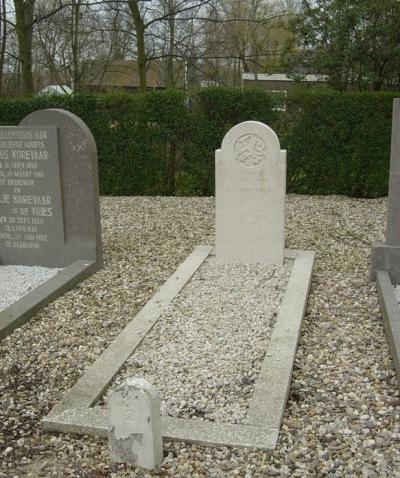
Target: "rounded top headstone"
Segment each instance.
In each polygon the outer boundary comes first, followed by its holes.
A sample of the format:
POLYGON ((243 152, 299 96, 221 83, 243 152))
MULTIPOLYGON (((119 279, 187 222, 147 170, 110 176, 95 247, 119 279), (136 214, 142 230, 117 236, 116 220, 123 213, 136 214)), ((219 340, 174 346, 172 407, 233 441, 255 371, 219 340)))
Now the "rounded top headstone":
POLYGON ((59 162, 59 172, 58 177, 52 177, 45 171, 46 184, 58 184, 61 192, 61 198, 52 212, 61 216, 63 230, 58 242, 48 243, 43 251, 46 260, 37 265, 45 265, 49 267, 65 267, 78 260, 91 260, 96 262, 99 269, 102 265, 102 254, 97 151, 95 140, 90 130, 83 120, 71 112, 61 109, 46 109, 36 111, 28 115, 20 122, 19 127, 29 128, 48 127, 53 127, 56 140, 53 154, 49 154, 48 164, 59 162))
POLYGON ((225 136, 222 142, 221 150, 232 150, 232 158, 240 165, 247 168, 254 168, 261 165, 265 161, 274 161, 277 157, 280 150, 280 145, 279 140, 276 134, 269 126, 257 121, 246 121, 238 124, 231 128, 225 136))
POLYGON ((247 263, 282 264, 284 255, 284 210, 286 186, 286 151, 281 151, 278 137, 270 127, 257 121, 248 121, 235 125, 223 138, 221 149, 216 151, 216 256, 218 261, 247 263))

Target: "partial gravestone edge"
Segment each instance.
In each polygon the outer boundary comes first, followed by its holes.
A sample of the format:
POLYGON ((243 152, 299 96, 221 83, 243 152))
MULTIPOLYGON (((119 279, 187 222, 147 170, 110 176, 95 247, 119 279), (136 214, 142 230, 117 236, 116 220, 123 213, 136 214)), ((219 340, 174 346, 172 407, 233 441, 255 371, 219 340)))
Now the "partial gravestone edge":
POLYGON ((373 242, 371 254, 370 281, 376 282, 376 286, 380 308, 386 336, 395 368, 399 387, 400 383, 400 310, 396 297, 394 287, 400 285, 400 98, 395 98, 393 102, 391 149, 388 205, 387 216, 386 238, 385 242, 373 242))
POLYGON ((400 283, 400 246, 390 246, 382 242, 376 242, 372 244, 371 257, 371 263, 369 279, 372 282, 376 282, 376 276, 379 271, 384 271, 388 273, 392 284, 399 285, 400 283))
POLYGON ((400 98, 394 98, 393 103, 390 167, 388 200, 387 213, 387 218, 386 237, 385 242, 377 242, 372 245, 371 256, 370 281, 376 281, 376 275, 378 271, 387 271, 393 284, 400 284, 400 98))
POLYGON ((379 302, 386 336, 388 342, 396 373, 398 384, 400 387, 400 310, 399 305, 397 302, 396 295, 391 281, 389 275, 386 271, 378 271, 376 275, 376 283, 379 302))

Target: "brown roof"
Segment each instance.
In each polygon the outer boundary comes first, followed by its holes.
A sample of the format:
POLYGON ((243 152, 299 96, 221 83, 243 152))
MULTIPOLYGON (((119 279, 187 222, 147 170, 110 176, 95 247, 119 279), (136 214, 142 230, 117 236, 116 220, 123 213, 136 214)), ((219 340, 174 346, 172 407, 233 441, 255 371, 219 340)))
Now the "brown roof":
MULTIPOLYGON (((95 86, 103 88, 111 88, 124 89, 137 88, 139 84, 139 80, 137 62, 130 60, 119 60, 112 62, 107 68, 105 62, 97 60, 90 63, 89 68, 89 75, 88 86, 95 86)), ((147 86, 151 88, 164 86, 162 83, 162 77, 160 67, 156 64, 151 64, 147 71, 147 86)))

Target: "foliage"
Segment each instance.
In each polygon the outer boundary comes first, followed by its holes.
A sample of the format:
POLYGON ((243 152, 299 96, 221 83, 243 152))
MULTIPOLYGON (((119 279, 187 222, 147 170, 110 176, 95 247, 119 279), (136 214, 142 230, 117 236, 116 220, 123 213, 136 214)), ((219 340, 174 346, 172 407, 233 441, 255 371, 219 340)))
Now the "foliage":
POLYGON ((138 195, 212 195, 214 191, 214 152, 221 144, 223 136, 235 123, 250 119, 269 122, 278 116, 273 108, 276 100, 270 94, 257 90, 243 92, 239 89, 225 88, 211 88, 190 94, 177 90, 133 94, 108 94, 100 96, 101 110, 111 127, 95 136, 98 144, 102 194, 138 195))
POLYGON ((303 194, 339 194, 354 197, 374 197, 387 195, 391 137, 392 102, 395 95, 390 93, 343 93, 321 90, 313 92, 301 91, 292 91, 287 100, 287 104, 290 126, 285 134, 281 136, 281 144, 287 148, 289 157, 287 177, 288 191, 303 194))
POLYGON ((28 114, 38 109, 61 108, 73 112, 87 124, 95 138, 98 151, 101 195, 214 195, 214 166, 215 150, 220 147, 224 136, 232 126, 243 121, 254 120, 269 124, 277 133, 283 149, 288 149, 288 165, 287 180, 288 192, 304 194, 340 194, 358 197, 373 197, 386 195, 388 182, 392 109, 392 101, 395 95, 390 93, 342 93, 326 90, 293 89, 286 98, 286 110, 282 112, 282 102, 279 96, 260 90, 242 90, 234 88, 206 88, 194 93, 172 90, 139 94, 117 93, 100 95, 42 96, 20 99, 0 99, 0 125, 16 125, 28 114))
POLYGON ((373 0, 302 0, 302 11, 291 21, 291 27, 294 37, 287 46, 286 59, 289 70, 293 73, 301 69, 305 72, 315 72, 328 75, 328 83, 337 90, 356 89, 360 91, 371 89, 378 90, 385 88, 397 89, 399 85, 400 61, 400 2, 396 0, 387 0, 380 2, 373 0))
POLYGON ((276 106, 276 100, 273 95, 259 89, 243 90, 236 88, 227 88, 215 87, 200 90, 190 97, 191 120, 191 129, 188 133, 188 138, 184 146, 184 153, 187 163, 187 171, 191 175, 199 179, 199 194, 204 195, 214 195, 214 158, 215 150, 221 146, 222 140, 231 127, 240 122, 251 120, 272 124, 277 118, 278 114, 274 107, 276 106))
POLYGON ((43 95, 33 96, 26 98, 0 98, 0 123, 2 126, 7 125, 17 125, 24 117, 33 112, 38 110, 50 108, 59 108, 69 110, 78 116, 84 121, 89 123, 96 112, 98 108, 98 96, 82 94, 81 95, 67 96, 69 95, 61 96, 43 95))

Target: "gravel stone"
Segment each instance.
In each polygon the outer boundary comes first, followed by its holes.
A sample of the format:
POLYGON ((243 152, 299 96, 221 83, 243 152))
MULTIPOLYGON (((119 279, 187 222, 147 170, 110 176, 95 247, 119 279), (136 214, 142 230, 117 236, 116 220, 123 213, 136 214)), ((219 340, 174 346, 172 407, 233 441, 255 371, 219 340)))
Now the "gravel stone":
POLYGON ((0 289, 1 293, 0 298, 0 311, 17 301, 29 292, 43 283, 63 269, 41 267, 17 266, 0 265, 0 289))
POLYGON ((270 476, 293 477, 400 477, 400 410, 399 389, 382 322, 375 285, 368 282, 371 242, 384 240, 387 199, 352 199, 337 196, 319 197, 288 195, 286 205, 286 248, 316 250, 317 258, 309 299, 296 358, 292 384, 279 440, 275 450, 265 451, 254 449, 203 446, 177 442, 164 442, 164 459, 159 470, 146 471, 131 465, 110 463, 107 439, 43 432, 41 420, 178 266, 198 244, 215 244, 214 198, 102 197, 101 204, 105 267, 46 307, 28 323, 0 342, 0 476, 11 477, 141 478, 148 477, 259 477, 270 476))
POLYGON ((241 424, 245 418, 265 353, 290 274, 293 260, 286 260, 284 266, 250 265, 218 262, 214 256, 209 256, 188 284, 162 315, 155 326, 132 356, 116 379, 102 402, 108 403, 111 392, 121 385, 124 379, 135 376, 148 380, 158 390, 161 406, 161 414, 175 417, 241 424))

